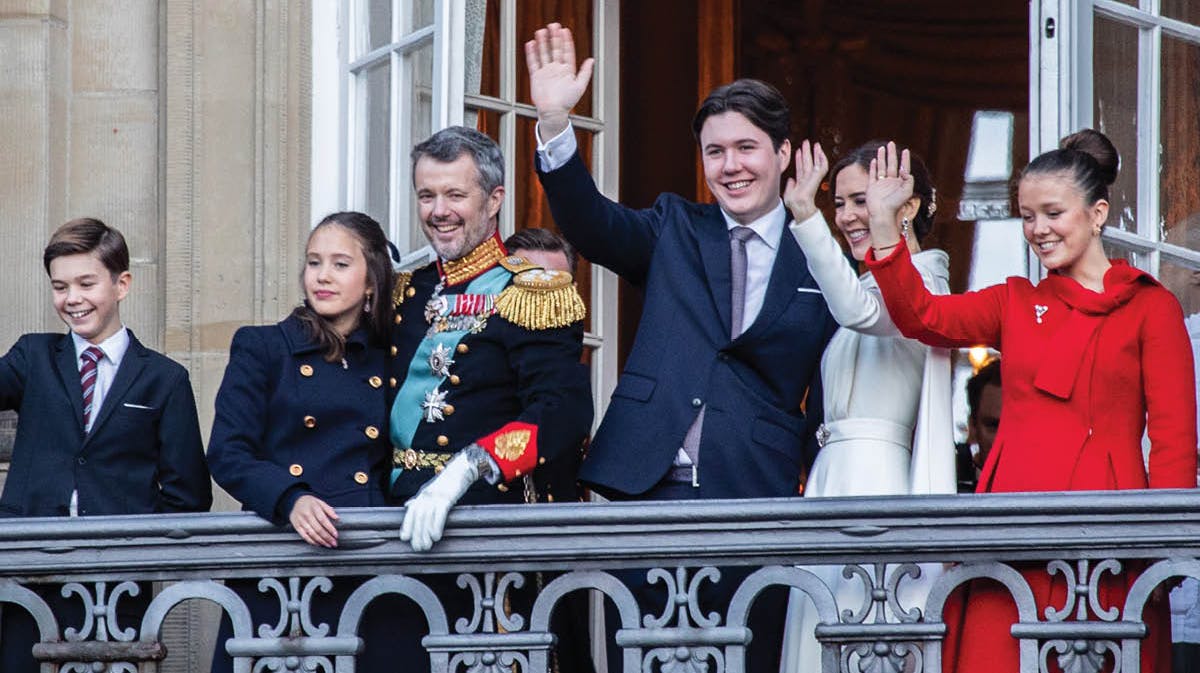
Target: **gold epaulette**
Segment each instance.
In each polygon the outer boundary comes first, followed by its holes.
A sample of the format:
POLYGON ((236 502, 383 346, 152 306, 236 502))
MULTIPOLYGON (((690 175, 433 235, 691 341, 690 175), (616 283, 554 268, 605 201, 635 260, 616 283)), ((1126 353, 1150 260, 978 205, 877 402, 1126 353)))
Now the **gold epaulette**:
POLYGON ((522 257, 515 255, 510 255, 500 259, 499 264, 504 268, 512 273, 517 274, 530 270, 537 269, 541 269, 544 267, 529 261, 522 257))
POLYGON ((543 269, 531 264, 528 269, 515 274, 511 285, 503 290, 496 300, 495 307, 498 314, 510 322, 527 329, 536 330, 565 327, 586 317, 586 307, 569 273, 543 269))
POLYGON ((416 293, 409 286, 413 275, 411 271, 405 271, 397 273, 392 294, 392 298, 394 307, 399 307, 406 299, 416 293))

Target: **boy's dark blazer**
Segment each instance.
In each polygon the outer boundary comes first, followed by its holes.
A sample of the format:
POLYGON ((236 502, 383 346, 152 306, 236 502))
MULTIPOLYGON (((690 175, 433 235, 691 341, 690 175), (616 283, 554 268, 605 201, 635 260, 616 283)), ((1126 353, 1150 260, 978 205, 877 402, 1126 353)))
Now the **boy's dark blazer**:
POLYGON ((81 383, 71 334, 26 334, 0 360, 0 409, 17 409, 19 416, 10 470, 0 500, 0 516, 67 516, 72 490, 78 490, 78 514, 95 515, 206 511, 211 507, 211 485, 203 449, 193 392, 186 369, 167 357, 143 346, 130 330, 128 347, 89 434, 84 432, 81 383))

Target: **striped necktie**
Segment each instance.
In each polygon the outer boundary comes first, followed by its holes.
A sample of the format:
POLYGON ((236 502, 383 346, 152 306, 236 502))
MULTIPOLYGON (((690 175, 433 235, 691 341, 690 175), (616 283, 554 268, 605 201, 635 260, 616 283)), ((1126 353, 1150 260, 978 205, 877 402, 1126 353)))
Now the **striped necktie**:
POLYGON ((97 375, 97 362, 104 357, 103 351, 95 346, 89 346, 81 355, 80 377, 83 396, 83 417, 84 427, 87 428, 92 411, 93 398, 97 375))

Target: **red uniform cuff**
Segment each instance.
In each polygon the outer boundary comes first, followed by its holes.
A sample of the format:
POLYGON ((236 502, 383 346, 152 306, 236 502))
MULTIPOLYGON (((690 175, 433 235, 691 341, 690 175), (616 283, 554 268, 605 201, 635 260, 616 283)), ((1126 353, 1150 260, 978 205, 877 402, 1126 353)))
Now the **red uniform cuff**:
POLYGON ((475 442, 481 447, 495 460, 501 471, 504 482, 526 474, 536 467, 538 458, 537 441, 538 426, 528 423, 515 421, 507 424, 495 432, 475 442))

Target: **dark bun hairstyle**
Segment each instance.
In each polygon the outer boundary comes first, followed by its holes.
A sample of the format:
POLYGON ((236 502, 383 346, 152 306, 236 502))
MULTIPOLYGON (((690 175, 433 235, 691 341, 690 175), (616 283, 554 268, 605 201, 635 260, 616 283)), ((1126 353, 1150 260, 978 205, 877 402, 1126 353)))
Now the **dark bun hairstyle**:
MULTIPOLYGON (((910 151, 910 172, 914 180, 914 196, 919 198, 920 203, 913 222, 913 229, 919 243, 933 230, 933 216, 936 210, 936 193, 928 170, 922 159, 916 154, 910 151)), ((839 172, 852 165, 856 165, 869 172, 870 162, 877 157, 878 148, 886 146, 886 141, 873 140, 851 151, 836 162, 830 172, 829 182, 832 190, 836 190, 836 182, 839 172)))
POLYGON ((1109 198, 1109 187, 1116 181, 1119 165, 1119 153, 1110 140, 1102 133, 1093 129, 1086 128, 1061 139, 1059 148, 1041 154, 1028 164, 1021 174, 1022 179, 1028 176, 1061 173, 1069 175, 1083 194, 1085 202, 1089 205, 1109 198))

